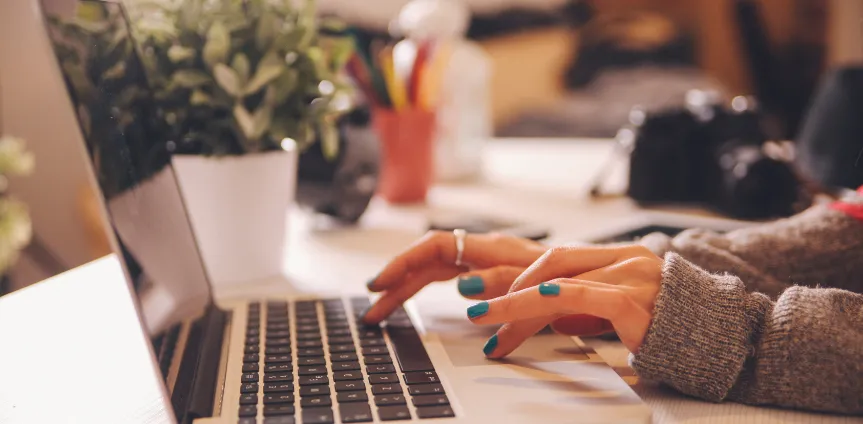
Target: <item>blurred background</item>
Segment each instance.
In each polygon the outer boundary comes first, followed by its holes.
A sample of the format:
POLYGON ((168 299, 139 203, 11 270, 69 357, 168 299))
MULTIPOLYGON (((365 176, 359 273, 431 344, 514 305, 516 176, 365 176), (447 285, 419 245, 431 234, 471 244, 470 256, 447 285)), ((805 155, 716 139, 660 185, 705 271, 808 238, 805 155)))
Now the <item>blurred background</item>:
MULTIPOLYGON (((863 63, 863 2, 852 0, 617 0, 595 1, 563 0, 461 0, 470 13, 464 39, 481 49, 488 64, 487 84, 489 132, 495 137, 558 138, 611 138, 629 121, 630 110, 636 105, 657 110, 682 103, 689 89, 698 88, 729 96, 754 95, 771 125, 771 138, 795 139, 820 81, 829 69, 863 63)), ((8 193, 27 204, 32 222, 32 241, 9 270, 5 290, 22 287, 109 253, 86 175, 74 144, 57 141, 75 127, 75 118, 62 98, 65 94, 34 0, 2 0, 0 6, 0 132, 25 138, 37 164, 30 175, 10 178, 8 193)), ((334 16, 351 26, 355 35, 370 44, 396 42, 402 35, 392 24, 408 0, 318 0, 320 16, 334 16)))

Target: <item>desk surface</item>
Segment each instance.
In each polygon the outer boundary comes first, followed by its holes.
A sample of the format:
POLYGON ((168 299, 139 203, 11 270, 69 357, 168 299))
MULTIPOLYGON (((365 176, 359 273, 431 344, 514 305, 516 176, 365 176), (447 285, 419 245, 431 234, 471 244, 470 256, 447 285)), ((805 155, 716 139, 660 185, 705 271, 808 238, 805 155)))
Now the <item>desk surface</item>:
MULTIPOLYGON (((217 297, 225 298, 294 292, 364 293, 364 282, 372 276, 395 254, 424 233, 428 217, 457 213, 478 214, 545 225, 552 230, 551 244, 583 241, 611 229, 642 220, 667 216, 641 210, 624 197, 594 201, 587 196, 591 180, 612 152, 611 142, 596 140, 497 140, 488 145, 485 158, 483 181, 463 184, 439 184, 432 189, 425 205, 391 206, 376 199, 357 226, 346 227, 302 213, 294 213, 291 218, 286 263, 288 280, 275 280, 217 289, 217 297)), ((839 423, 860 422, 859 418, 837 417, 768 408, 750 407, 732 403, 714 404, 692 399, 653 385, 637 383, 635 389, 654 411, 655 422, 662 423, 839 423)), ((618 342, 587 339, 587 343, 623 374, 631 373, 627 365, 627 350, 618 342)), ((621 187, 625 180, 625 169, 621 169, 609 179, 609 188, 621 187)))

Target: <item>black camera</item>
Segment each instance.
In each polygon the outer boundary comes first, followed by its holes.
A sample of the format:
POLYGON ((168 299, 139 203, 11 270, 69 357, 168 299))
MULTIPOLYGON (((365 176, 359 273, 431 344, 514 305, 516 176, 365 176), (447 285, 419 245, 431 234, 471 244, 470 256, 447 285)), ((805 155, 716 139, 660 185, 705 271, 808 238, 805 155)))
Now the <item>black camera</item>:
POLYGON ((630 113, 630 123, 618 132, 618 140, 630 153, 630 169, 628 195, 641 205, 670 204, 697 204, 740 219, 764 219, 791 215, 811 204, 811 199, 793 165, 793 145, 769 140, 763 129, 763 120, 752 97, 737 96, 728 104, 722 103, 714 93, 697 90, 688 92, 683 106, 649 113, 636 107, 630 113))

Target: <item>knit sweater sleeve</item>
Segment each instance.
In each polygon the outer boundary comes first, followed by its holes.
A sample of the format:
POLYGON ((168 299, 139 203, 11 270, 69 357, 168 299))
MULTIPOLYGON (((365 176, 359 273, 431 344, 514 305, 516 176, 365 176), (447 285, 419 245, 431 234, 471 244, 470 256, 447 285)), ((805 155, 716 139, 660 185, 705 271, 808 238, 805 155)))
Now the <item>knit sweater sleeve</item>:
POLYGON ((640 242, 662 257, 667 252, 678 253, 692 263, 711 273, 730 273, 740 278, 747 290, 760 292, 774 298, 794 284, 807 286, 824 285, 863 293, 863 220, 857 219, 833 205, 820 205, 789 218, 762 225, 741 229, 724 234, 698 229, 687 230, 673 238, 657 233, 644 237, 640 242))
MULTIPOLYGON (((787 288, 774 301, 764 294, 748 292, 742 280, 738 276, 710 273, 672 252, 665 254, 663 279, 655 307, 653 320, 641 348, 630 359, 634 369, 640 377, 667 384, 684 393, 711 401, 732 400, 750 404, 767 405, 850 414, 863 414, 863 311, 863 295, 843 290, 794 286, 787 288)), ((857 274, 856 278, 863 281, 863 275, 857 274)))

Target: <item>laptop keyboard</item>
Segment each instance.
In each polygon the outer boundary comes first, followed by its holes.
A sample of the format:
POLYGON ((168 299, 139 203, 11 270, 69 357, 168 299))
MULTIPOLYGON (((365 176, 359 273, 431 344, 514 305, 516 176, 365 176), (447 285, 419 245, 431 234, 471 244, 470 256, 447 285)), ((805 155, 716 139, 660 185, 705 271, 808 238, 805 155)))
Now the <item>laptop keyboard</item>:
POLYGON ((250 303, 242 368, 239 424, 309 424, 352 423, 454 417, 454 413, 418 333, 404 309, 397 310, 380 326, 357 325, 360 313, 370 306, 367 298, 351 298, 347 302, 337 299, 285 302, 250 303))

